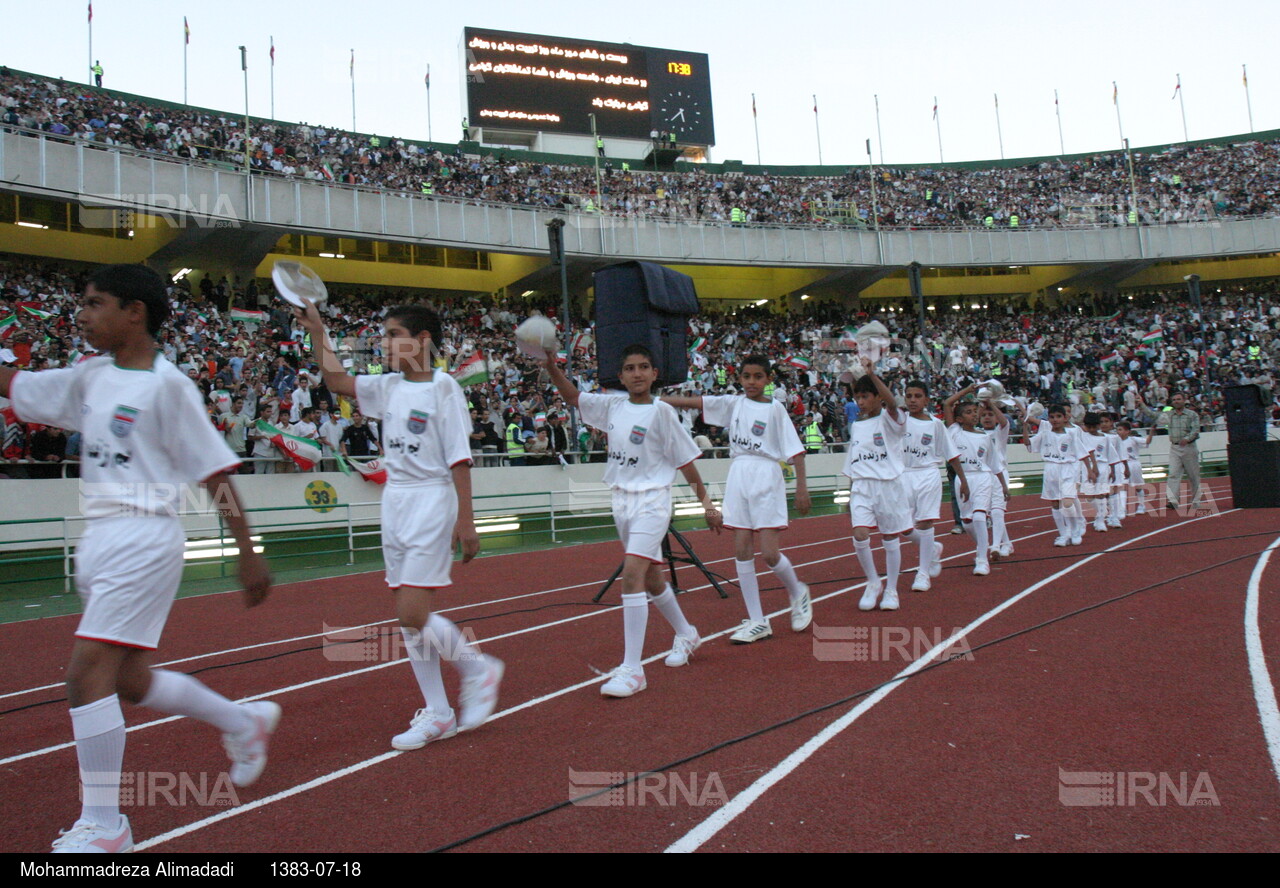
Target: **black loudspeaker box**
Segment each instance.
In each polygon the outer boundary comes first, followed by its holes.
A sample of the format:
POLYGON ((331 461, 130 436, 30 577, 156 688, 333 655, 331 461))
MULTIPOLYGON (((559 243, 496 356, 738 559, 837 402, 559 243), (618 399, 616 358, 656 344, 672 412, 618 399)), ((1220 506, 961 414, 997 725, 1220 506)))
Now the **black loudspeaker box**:
POLYGON ((1238 508, 1280 508, 1280 441, 1263 441, 1250 443, 1230 444, 1228 448, 1229 467, 1234 505, 1238 508))
POLYGON ((599 379, 602 386, 614 389, 621 388, 618 378, 624 349, 633 344, 645 345, 652 351, 658 372, 657 384, 661 386, 677 385, 686 381, 688 375, 687 332, 688 318, 697 314, 699 309, 693 279, 685 274, 652 263, 638 262, 617 263, 594 273, 596 340, 599 379))

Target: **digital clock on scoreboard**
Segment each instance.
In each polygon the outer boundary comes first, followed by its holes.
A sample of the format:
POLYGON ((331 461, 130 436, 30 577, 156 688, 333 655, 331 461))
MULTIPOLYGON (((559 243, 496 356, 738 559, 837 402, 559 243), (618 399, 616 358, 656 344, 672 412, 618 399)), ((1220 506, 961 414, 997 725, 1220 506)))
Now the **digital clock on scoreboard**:
POLYGON ((462 41, 468 120, 475 127, 589 134, 594 113, 597 132, 603 136, 648 139, 652 132, 675 133, 680 143, 715 144, 707 55, 624 44, 465 28, 462 41))

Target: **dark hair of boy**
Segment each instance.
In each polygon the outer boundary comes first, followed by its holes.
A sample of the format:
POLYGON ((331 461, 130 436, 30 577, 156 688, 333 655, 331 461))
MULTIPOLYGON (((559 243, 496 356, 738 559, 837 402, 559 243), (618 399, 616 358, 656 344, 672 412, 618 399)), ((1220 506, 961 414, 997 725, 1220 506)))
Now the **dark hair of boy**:
POLYGON ((1101 419, 1099 413, 1090 412, 1085 414, 1082 420, 1082 425, 1092 428, 1100 425, 1101 419))
POLYGON ((855 380, 853 387, 854 393, 864 393, 877 394, 877 389, 870 375, 865 375, 855 380))
POLYGON ((410 335, 415 337, 424 331, 430 334, 433 346, 438 348, 442 342, 441 322, 438 315, 429 307, 422 305, 403 305, 391 309, 386 316, 387 320, 397 320, 403 325, 410 335))
POLYGON ((929 390, 927 385, 923 380, 917 379, 912 379, 907 382, 904 389, 908 389, 915 388, 920 389, 927 397, 929 394, 929 390))
POLYGON ((1116 423, 1118 428, 1122 428, 1126 430, 1132 430, 1132 425, 1130 421, 1126 420, 1121 420, 1116 423))
POLYGON ((86 282, 100 292, 114 296, 118 299, 122 308, 133 302, 141 302, 147 311, 147 326, 149 335, 156 338, 163 324, 170 316, 170 308, 164 281, 156 272, 142 265, 132 264, 119 264, 98 268, 86 282))
POLYGON ((623 364, 630 357, 638 355, 647 359, 652 367, 654 364, 654 357, 652 351, 643 345, 637 343, 627 346, 623 351, 621 357, 623 364))
POLYGON ((740 363, 740 370, 744 370, 748 366, 756 366, 761 368, 767 376, 772 370, 772 365, 768 358, 761 354, 749 354, 740 363))
POLYGON ((1056 414, 1065 416, 1070 415, 1065 405, 1059 404, 1053 404, 1048 408, 1047 415, 1052 415, 1056 414))

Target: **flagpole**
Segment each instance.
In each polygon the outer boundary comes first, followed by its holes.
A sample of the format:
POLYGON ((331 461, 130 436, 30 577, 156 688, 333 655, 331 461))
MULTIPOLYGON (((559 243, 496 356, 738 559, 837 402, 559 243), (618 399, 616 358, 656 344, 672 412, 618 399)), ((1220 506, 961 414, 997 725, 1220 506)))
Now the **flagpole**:
POLYGON ((1054 92, 1055 96, 1055 110, 1059 130, 1060 140, 1060 154, 1065 156, 1065 145, 1064 141, 1059 102, 1058 92, 1055 88, 1054 92))
POLYGON ((994 100, 995 114, 997 125, 998 138, 1001 158, 1003 160, 1005 156, 1003 146, 1002 131, 999 111, 998 94, 994 94, 994 100))
POLYGON ((940 163, 944 161, 941 135, 940 128, 940 121, 938 111, 938 105, 937 98, 935 95, 934 113, 934 117, 937 133, 940 159, 940 163))
POLYGON ((189 32, 186 18, 184 15, 184 38, 183 61, 184 85, 184 94, 183 105, 189 104, 188 97, 188 56, 189 32))
POLYGON ((1184 130, 1184 142, 1189 142, 1189 138, 1185 113, 1185 105, 1181 88, 1180 77, 1178 73, 1176 90, 1179 99, 1183 126, 1184 130))
POLYGON ((354 77, 354 49, 351 48, 350 74, 351 82, 352 110, 352 129, 353 135, 356 131, 356 93, 354 77))
POLYGON ((431 98, 430 87, 430 64, 427 64, 427 67, 425 80, 427 95, 428 136, 428 141, 433 141, 432 130, 431 98))
POLYGON ((878 252, 883 265, 883 245, 880 236, 878 218, 878 205, 875 179, 876 175, 869 137, 866 141, 866 148, 868 159, 872 205, 872 220, 873 228, 876 234, 878 252))
POLYGON ((1247 75, 1247 65, 1242 64, 1243 85, 1245 90, 1250 133, 1254 132, 1254 126, 1252 117, 1251 104, 1247 75))
POLYGON ((244 82, 245 109, 244 116, 245 131, 244 136, 244 148, 246 184, 248 186, 251 175, 250 152, 251 152, 250 135, 249 104, 249 95, 247 69, 247 49, 242 44, 239 48, 241 56, 242 69, 244 82))
POLYGON ((752 97, 752 102, 753 118, 757 151, 757 166, 762 165, 759 134, 758 117, 755 94, 753 92, 752 97))
POLYGON ((274 101, 274 67, 275 63, 274 48, 274 39, 273 35, 269 37, 270 45, 270 97, 271 119, 276 120, 274 101))
POLYGON ((95 85, 93 70, 94 66, 92 30, 92 23, 93 17, 92 2, 88 2, 88 78, 87 83, 90 85, 95 85))
POLYGON ((819 166, 823 165, 821 142, 820 130, 818 112, 818 108, 816 100, 816 94, 813 94, 815 121, 815 129, 817 137, 817 143, 819 162, 819 166))
POLYGON ((1121 115, 1118 100, 1118 84, 1113 80, 1113 104, 1115 105, 1119 134, 1121 143, 1124 143, 1123 126, 1122 128, 1121 115))
POLYGON ((880 118, 880 111, 878 101, 878 95, 874 96, 875 104, 877 135, 881 166, 884 166, 883 145, 880 118))

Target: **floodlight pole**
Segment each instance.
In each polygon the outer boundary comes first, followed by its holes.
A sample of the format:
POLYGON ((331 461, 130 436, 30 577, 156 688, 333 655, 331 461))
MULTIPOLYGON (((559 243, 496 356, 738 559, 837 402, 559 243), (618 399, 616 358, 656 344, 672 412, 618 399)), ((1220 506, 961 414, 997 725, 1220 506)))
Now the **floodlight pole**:
MULTIPOLYGON (((565 220, 561 218, 556 218, 547 222, 550 258, 551 264, 559 267, 562 299, 564 349, 566 354, 565 377, 571 379, 573 362, 572 345, 572 327, 571 304, 567 276, 567 264, 565 252, 564 236, 565 220)), ((570 410, 569 440, 566 442, 572 452, 577 440, 577 416, 570 410)))

